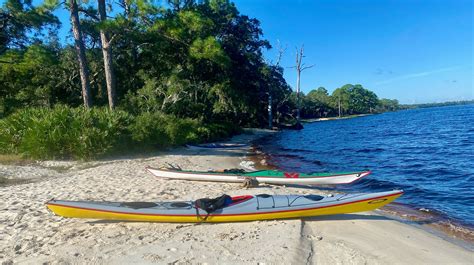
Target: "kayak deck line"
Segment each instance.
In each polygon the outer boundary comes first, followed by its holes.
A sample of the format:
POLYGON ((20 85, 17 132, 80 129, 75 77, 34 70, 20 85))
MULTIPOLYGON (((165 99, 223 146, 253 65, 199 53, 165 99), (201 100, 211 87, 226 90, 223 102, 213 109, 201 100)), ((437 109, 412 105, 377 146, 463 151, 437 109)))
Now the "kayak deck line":
MULTIPOLYGON (((202 220, 195 214, 167 214, 161 213, 157 214, 133 212, 128 212, 89 208, 65 205, 47 201, 46 206, 57 215, 67 217, 102 219, 128 220, 137 221, 164 222, 230 222, 293 218, 348 213, 373 210, 391 202, 403 194, 403 190, 397 192, 381 196, 329 205, 300 209, 291 209, 280 211, 263 211, 232 214, 225 214, 213 213, 209 214, 206 220, 202 220)), ((191 200, 189 205, 194 205, 191 200)))

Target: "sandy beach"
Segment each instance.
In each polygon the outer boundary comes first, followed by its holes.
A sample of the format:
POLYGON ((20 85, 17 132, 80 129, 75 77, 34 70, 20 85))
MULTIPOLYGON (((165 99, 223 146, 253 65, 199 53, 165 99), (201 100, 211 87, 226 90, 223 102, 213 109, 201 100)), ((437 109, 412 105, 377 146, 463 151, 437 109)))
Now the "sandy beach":
MULTIPOLYGON (((158 179, 145 171, 145 166, 160 167, 168 163, 192 170, 217 170, 229 168, 252 168, 252 150, 248 149, 237 151, 193 151, 183 147, 151 156, 87 162, 53 161, 40 161, 25 165, 0 165, 0 177, 26 180, 20 184, 0 187, 0 261, 4 264, 20 263, 33 264, 131 264, 162 264, 166 263, 189 264, 216 264, 220 263, 241 264, 449 264, 472 264, 474 260, 472 249, 459 246, 416 227, 383 215, 380 211, 304 219, 214 224, 183 224, 120 222, 78 219, 68 219, 56 216, 47 210, 43 203, 53 198, 71 200, 137 201, 192 200, 204 197, 214 197, 224 194, 237 195, 267 193, 272 194, 308 194, 320 191, 265 185, 247 190, 238 184, 232 184, 158 179)), ((234 141, 249 142, 269 132, 258 132, 235 137, 234 141)))

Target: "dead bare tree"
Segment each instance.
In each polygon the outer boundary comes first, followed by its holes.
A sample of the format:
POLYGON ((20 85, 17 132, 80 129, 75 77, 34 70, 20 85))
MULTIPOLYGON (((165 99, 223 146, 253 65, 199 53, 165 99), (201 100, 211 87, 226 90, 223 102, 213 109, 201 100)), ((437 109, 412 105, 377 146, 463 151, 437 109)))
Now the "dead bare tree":
POLYGON ((300 114, 301 105, 300 98, 300 88, 301 72, 307 69, 314 67, 316 65, 310 65, 306 66, 305 63, 302 62, 304 57, 304 45, 302 45, 299 49, 296 46, 296 65, 291 68, 296 68, 297 74, 296 94, 297 100, 297 124, 300 124, 300 119, 301 121, 300 114))

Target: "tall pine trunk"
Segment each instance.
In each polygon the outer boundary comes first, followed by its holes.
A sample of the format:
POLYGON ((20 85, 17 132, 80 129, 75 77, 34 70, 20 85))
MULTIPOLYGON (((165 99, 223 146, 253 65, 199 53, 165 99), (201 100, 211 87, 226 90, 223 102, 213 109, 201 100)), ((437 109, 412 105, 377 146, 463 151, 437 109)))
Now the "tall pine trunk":
POLYGON ((81 83, 82 90, 82 94, 85 108, 90 108, 92 105, 92 100, 90 96, 89 71, 87 64, 87 61, 85 53, 85 47, 84 43, 80 24, 78 10, 78 6, 76 0, 69 0, 69 5, 71 21, 72 28, 75 41, 75 46, 77 53, 81 83))
MULTIPOLYGON (((105 73, 107 90, 109 104, 109 108, 112 110, 115 106, 115 77, 113 67, 113 59, 111 45, 109 37, 105 30, 101 28, 100 33, 101 41, 105 73)), ((103 22, 107 19, 106 15, 105 0, 98 0, 98 6, 100 21, 103 22)))

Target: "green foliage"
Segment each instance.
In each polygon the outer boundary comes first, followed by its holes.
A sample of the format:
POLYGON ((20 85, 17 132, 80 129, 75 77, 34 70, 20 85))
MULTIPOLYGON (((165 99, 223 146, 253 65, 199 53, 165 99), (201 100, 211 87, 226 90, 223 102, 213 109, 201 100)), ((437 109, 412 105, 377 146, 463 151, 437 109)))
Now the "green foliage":
POLYGON ((339 115, 339 108, 342 115, 347 115, 373 113, 398 110, 400 107, 397 100, 381 99, 380 101, 375 93, 362 87, 362 85, 355 85, 347 84, 339 88, 335 89, 331 95, 329 95, 326 89, 322 87, 315 90, 310 91, 307 96, 302 95, 302 116, 306 118, 315 118, 333 116, 339 115))
MULTIPOLYGON (((114 16, 102 22, 96 21, 97 11, 94 4, 78 1, 81 9, 81 22, 90 74, 90 96, 96 108, 89 111, 77 107, 82 103, 81 90, 76 51, 72 43, 58 44, 56 32, 60 22, 51 11, 57 7, 68 9, 64 1, 46 0, 42 5, 33 5, 31 0, 7 0, 0 10, 0 119, 0 149, 0 153, 18 153, 33 157, 46 158, 58 157, 89 158, 106 155, 117 150, 130 150, 126 146, 160 148, 192 142, 210 141, 227 137, 237 132, 240 126, 266 126, 268 122, 268 101, 272 98, 273 117, 280 121, 292 121, 297 106, 296 97, 284 79, 282 67, 266 63, 262 50, 272 48, 264 38, 259 20, 241 14, 233 3, 227 0, 196 1, 192 0, 170 0, 160 5, 148 0, 122 1, 120 5, 109 5, 114 16), (103 108, 108 102, 99 30, 103 30, 113 37, 111 43, 116 84, 117 111, 111 112, 103 108)), ((302 116, 306 118, 338 115, 339 105, 343 115, 398 109, 398 102, 377 99, 375 94, 359 85, 349 84, 335 90, 330 96, 325 88, 319 88, 305 95, 301 94, 302 116)))
POLYGON ((163 102, 159 88, 162 83, 155 78, 144 77, 144 84, 142 88, 138 89, 135 93, 129 92, 125 97, 124 106, 129 112, 137 114, 143 112, 156 112, 161 110, 162 102, 163 102))
POLYGON ((319 87, 318 89, 310 91, 306 97, 308 103, 305 105, 310 105, 311 107, 306 111, 310 113, 315 117, 325 117, 333 113, 333 109, 331 107, 331 98, 329 95, 327 90, 323 87, 319 87))
POLYGON ((0 55, 7 51, 10 48, 23 48, 32 43, 40 43, 49 35, 44 33, 54 33, 59 28, 60 23, 57 17, 53 15, 51 5, 33 6, 32 1, 30 0, 6 0, 0 8, 0 55))
POLYGON ((34 158, 79 158, 88 159, 110 153, 126 137, 128 124, 131 118, 127 113, 120 111, 111 112, 107 109, 98 109, 86 110, 82 108, 71 108, 64 106, 57 106, 53 109, 45 108, 34 108, 24 109, 15 113, 0 121, 0 153, 15 153, 34 158))
POLYGON ((25 109, 17 112, 4 119, 0 119, 0 153, 6 153, 4 154, 15 153, 19 153, 19 147, 22 142, 23 138, 29 127, 32 122, 33 116, 28 114, 34 111, 25 109))
POLYGON ((195 142, 199 140, 197 133, 197 130, 199 123, 195 120, 187 118, 184 119, 180 118, 176 118, 172 119, 169 119, 166 125, 166 132, 170 138, 171 142, 171 145, 182 145, 189 142, 195 142))
MULTIPOLYGON (((82 4, 81 8, 85 10, 80 20, 85 39, 87 60, 90 70, 90 84, 92 101, 99 106, 107 105, 107 101, 101 49, 96 45, 100 42, 98 29, 102 29, 115 36, 112 43, 117 84, 116 94, 119 107, 137 115, 144 111, 161 112, 183 118, 198 119, 208 123, 231 121, 240 125, 253 125, 266 124, 266 109, 268 93, 277 101, 286 97, 290 90, 283 77, 283 69, 266 64, 261 49, 271 48, 267 40, 263 40, 259 21, 240 14, 233 3, 224 0, 202 1, 170 1, 168 5, 158 6, 151 1, 123 1, 123 9, 113 11, 118 14, 105 22, 98 22, 92 17, 97 15, 93 5, 82 4)), ((8 56, 0 60, 19 61, 18 65, 2 65, 4 76, 0 76, 0 81, 9 84, 0 97, 0 115, 5 116, 22 106, 50 106, 59 103, 77 107, 81 101, 81 91, 75 51, 71 44, 61 47, 43 37, 46 44, 40 46, 45 52, 39 51, 37 47, 8 47, 8 56), (32 51, 34 56, 26 56, 32 51)), ((23 1, 23 7, 15 8, 21 12, 28 12, 36 8, 23 1)), ((58 2, 54 0, 47 0, 41 8, 48 11, 58 2)), ((54 21, 45 19, 41 25, 53 27, 54 21)), ((9 3, 18 3, 22 0, 9 0, 9 3)))
POLYGON ((351 86, 348 90, 349 94, 349 106, 350 114, 354 114, 371 113, 373 109, 377 106, 378 100, 377 95, 371 91, 365 89, 360 85, 351 86))
MULTIPOLYGON (((129 128, 131 135, 133 141, 145 145, 149 145, 153 147, 167 147, 173 144, 171 135, 169 133, 168 127, 170 122, 170 118, 161 113, 156 113, 144 112, 136 117, 134 121, 129 128)), ((173 135, 173 138, 176 138, 176 135, 173 135)))
POLYGON ((241 128, 231 123, 227 123, 214 123, 210 124, 202 125, 197 129, 197 133, 199 141, 210 142, 220 140, 227 138, 231 135, 237 134, 241 132, 241 128))
POLYGON ((230 60, 222 49, 221 45, 217 42, 215 38, 210 36, 205 39, 196 39, 190 47, 190 56, 197 59, 206 59, 224 67, 228 65, 230 60))
POLYGON ((57 69, 58 61, 56 60, 55 51, 51 48, 40 45, 31 45, 24 53, 17 50, 11 50, 0 56, 0 61, 9 61, 15 63, 8 63, 0 64, 0 80, 4 84, 1 88, 6 107, 3 111, 7 113, 20 106, 51 106, 53 99, 53 91, 58 80, 55 76, 57 69))
POLYGON ((346 85, 338 89, 334 90, 331 96, 331 106, 339 112, 339 108, 341 110, 341 114, 344 114, 348 112, 350 106, 350 102, 349 87, 352 85, 346 85))
POLYGON ((154 113, 144 112, 135 118, 129 129, 133 141, 142 146, 165 147, 180 145, 191 142, 213 141, 225 138, 241 131, 237 126, 231 124, 225 123, 203 124, 195 119, 185 118, 178 118, 172 115, 167 115, 160 113, 154 113))
POLYGON ((318 103, 318 105, 328 105, 330 100, 330 98, 327 90, 323 87, 319 87, 318 89, 310 91, 307 96, 311 101, 318 103))
POLYGON ((195 119, 178 117, 157 112, 144 112, 136 116, 132 116, 126 112, 117 110, 111 111, 106 108, 95 108, 88 110, 81 108, 72 108, 62 105, 58 105, 53 108, 27 108, 16 112, 0 120, 0 154, 20 154, 25 157, 46 159, 59 158, 90 159, 103 156, 120 151, 145 150, 181 145, 191 142, 200 142, 221 139, 238 132, 238 127, 226 123, 212 124, 204 124, 195 119))
POLYGON ((395 111, 400 109, 400 106, 398 100, 394 99, 395 100, 385 99, 380 99, 376 108, 377 113, 378 112, 395 111))

